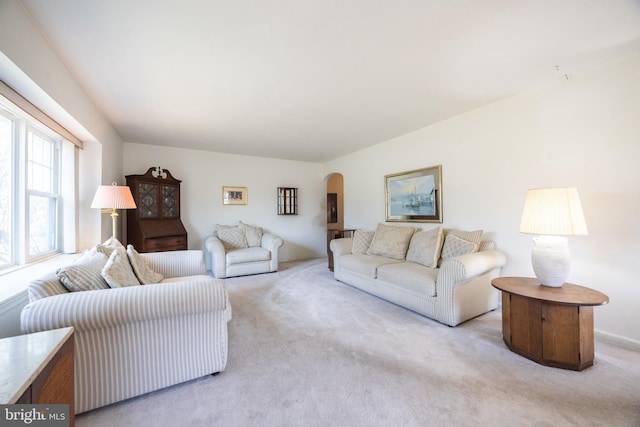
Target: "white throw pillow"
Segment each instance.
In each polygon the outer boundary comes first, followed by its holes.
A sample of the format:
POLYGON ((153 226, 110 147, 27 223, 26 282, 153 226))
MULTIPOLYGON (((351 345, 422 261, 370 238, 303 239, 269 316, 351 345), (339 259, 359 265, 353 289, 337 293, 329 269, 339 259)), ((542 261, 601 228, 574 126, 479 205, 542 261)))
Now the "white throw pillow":
POLYGON ((131 267, 126 250, 122 247, 114 250, 100 273, 111 288, 126 287, 140 285, 131 267))
POLYGON ((441 263, 447 259, 475 252, 477 252, 478 248, 478 244, 474 242, 467 241, 455 235, 451 234, 446 237, 442 250, 441 255, 441 263))
POLYGON ((149 268, 147 260, 142 257, 135 249, 132 245, 128 245, 126 250, 129 261, 138 280, 143 285, 160 283, 165 278, 160 273, 156 273, 150 268, 149 268))
POLYGON ((239 228, 236 226, 226 225, 218 224, 216 226, 216 231, 223 230, 221 229, 226 229, 239 228))
POLYGON ((246 239, 249 247, 260 247, 263 233, 263 229, 260 227, 253 226, 246 224, 239 220, 239 227, 245 230, 245 235, 246 239))
POLYGON ((95 247, 85 252, 72 264, 58 269, 56 274, 63 285, 69 292, 105 289, 110 287, 102 277, 101 272, 108 259, 104 253, 100 252, 99 253, 95 247))
POLYGON ((226 250, 235 249, 242 249, 248 247, 247 241, 245 235, 244 229, 238 228, 230 228, 226 229, 218 229, 217 234, 223 245, 226 250))
POLYGON ((494 250, 495 248, 495 242, 493 241, 486 240, 482 240, 480 243, 478 250, 479 252, 483 251, 494 250))
POLYGON ((483 232, 483 230, 468 231, 464 231, 451 229, 444 229, 444 235, 445 239, 450 235, 454 235, 460 238, 480 245, 481 240, 483 232))
POLYGON ((112 237, 107 240, 101 244, 96 245, 96 249, 100 252, 104 253, 107 257, 110 257, 113 251, 118 248, 125 248, 118 239, 112 237))
POLYGON ((405 259, 411 237, 416 229, 412 227, 404 227, 390 226, 383 224, 378 224, 373 240, 370 247, 367 252, 368 255, 374 255, 401 260, 405 259))
POLYGON ((416 263, 432 268, 437 267, 437 263, 439 258, 442 247, 444 234, 441 227, 438 227, 431 230, 417 232, 412 236, 405 260, 416 263))
POLYGON ((356 230, 354 233, 352 243, 352 254, 366 254, 373 240, 376 231, 368 230, 356 230))

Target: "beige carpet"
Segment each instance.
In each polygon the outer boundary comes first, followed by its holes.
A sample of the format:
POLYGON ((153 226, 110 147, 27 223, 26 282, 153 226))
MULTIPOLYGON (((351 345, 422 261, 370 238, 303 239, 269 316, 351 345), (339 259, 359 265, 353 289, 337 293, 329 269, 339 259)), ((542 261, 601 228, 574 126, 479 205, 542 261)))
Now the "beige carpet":
POLYGON ((233 319, 229 325, 229 359, 226 371, 215 377, 209 376, 90 412, 76 417, 76 426, 461 426, 640 426, 640 353, 596 340, 596 358, 593 366, 580 373, 541 366, 509 351, 502 342, 500 312, 496 311, 451 328, 335 281, 326 267, 326 260, 319 260, 281 264, 281 272, 226 280, 233 309, 233 319))

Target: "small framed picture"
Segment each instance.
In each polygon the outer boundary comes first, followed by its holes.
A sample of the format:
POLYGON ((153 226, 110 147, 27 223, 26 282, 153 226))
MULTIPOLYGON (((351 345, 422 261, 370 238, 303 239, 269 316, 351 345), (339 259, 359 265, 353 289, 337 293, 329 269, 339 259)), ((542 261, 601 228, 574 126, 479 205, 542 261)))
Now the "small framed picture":
POLYGON ((248 202, 248 192, 247 187, 241 187, 223 186, 223 205, 246 205, 248 202))

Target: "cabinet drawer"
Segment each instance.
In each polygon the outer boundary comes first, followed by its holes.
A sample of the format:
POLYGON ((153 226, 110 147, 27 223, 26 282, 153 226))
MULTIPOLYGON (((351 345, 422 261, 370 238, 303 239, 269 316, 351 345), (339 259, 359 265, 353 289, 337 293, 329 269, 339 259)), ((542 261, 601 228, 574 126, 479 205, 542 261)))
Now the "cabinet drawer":
POLYGON ((181 235, 179 236, 171 236, 145 239, 145 251, 148 252, 168 251, 175 250, 187 250, 187 235, 181 235))

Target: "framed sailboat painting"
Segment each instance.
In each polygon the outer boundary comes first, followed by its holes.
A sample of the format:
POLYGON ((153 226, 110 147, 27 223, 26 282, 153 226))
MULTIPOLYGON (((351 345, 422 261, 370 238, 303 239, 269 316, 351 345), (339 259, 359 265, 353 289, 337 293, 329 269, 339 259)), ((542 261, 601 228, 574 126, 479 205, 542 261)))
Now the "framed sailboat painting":
POLYGON ((385 206, 386 210, 385 221, 390 222, 421 222, 442 223, 442 165, 438 165, 422 169, 388 175, 385 176, 385 206))

